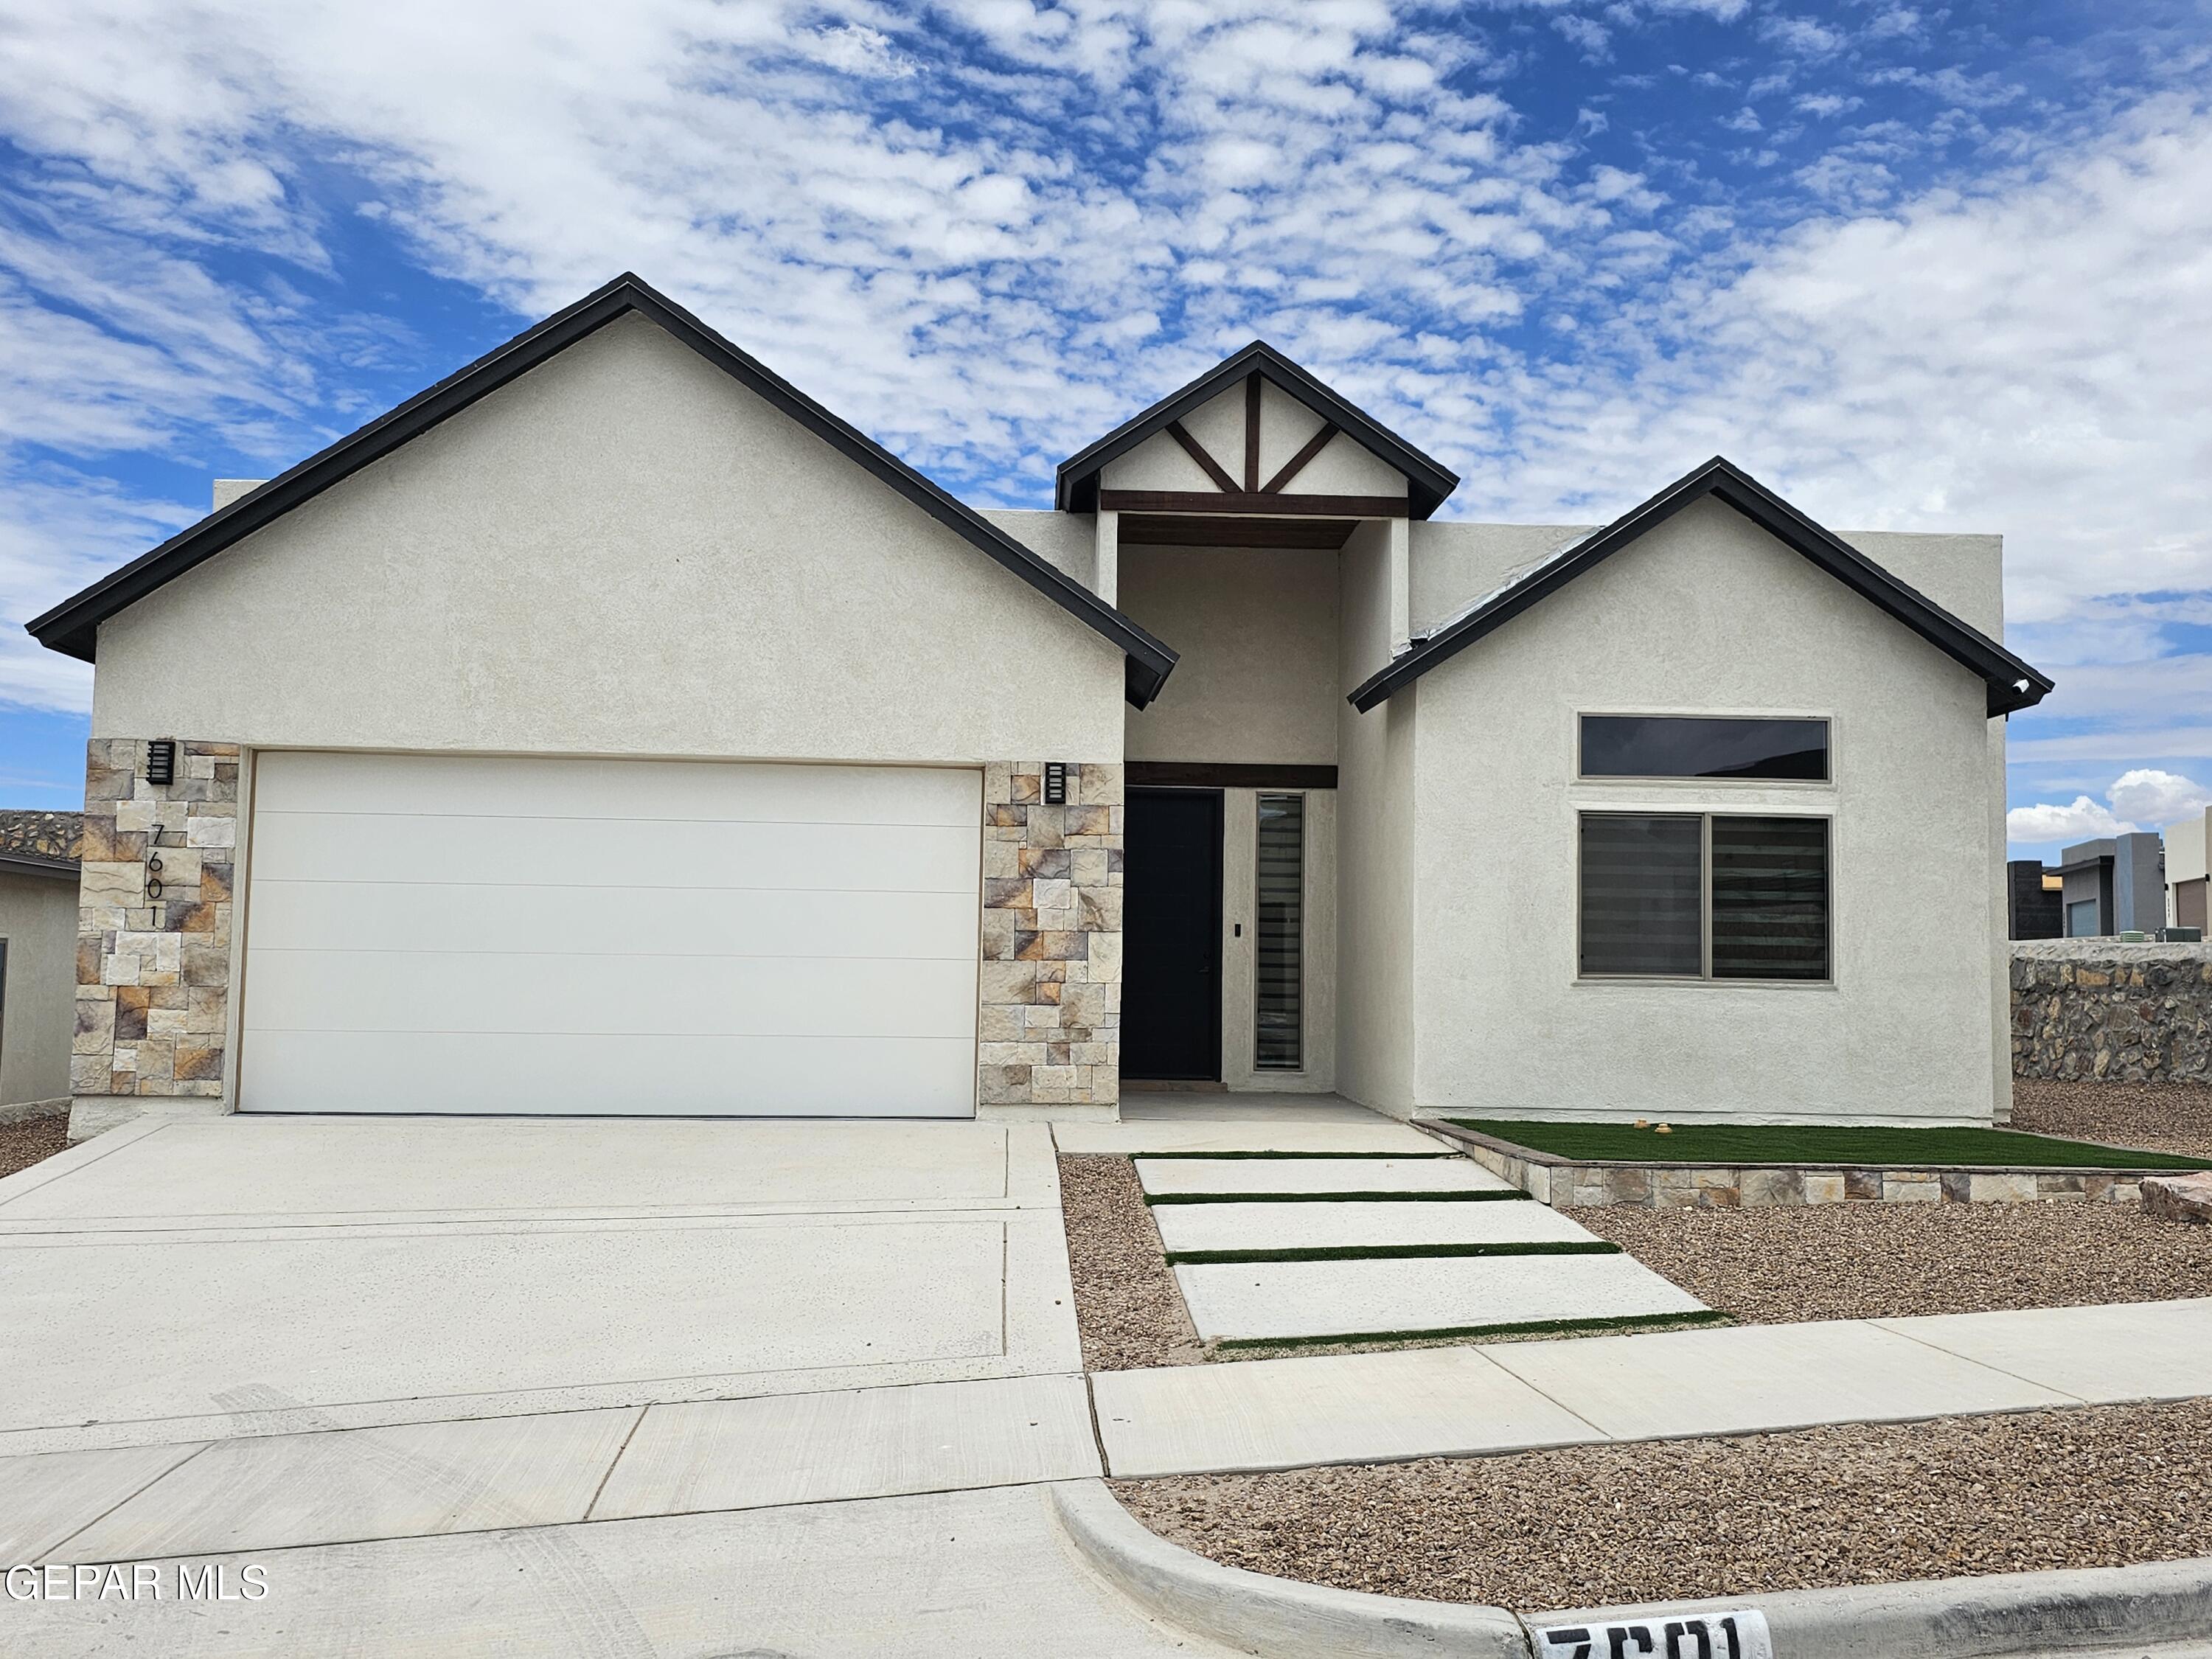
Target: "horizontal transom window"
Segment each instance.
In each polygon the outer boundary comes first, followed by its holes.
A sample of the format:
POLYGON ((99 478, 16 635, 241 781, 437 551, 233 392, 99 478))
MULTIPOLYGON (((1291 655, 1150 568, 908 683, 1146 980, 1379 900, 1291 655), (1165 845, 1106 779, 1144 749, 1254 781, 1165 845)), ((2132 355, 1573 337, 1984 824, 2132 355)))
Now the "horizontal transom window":
POLYGON ((1825 720, 1586 714, 1581 716, 1581 775, 1587 777, 1680 778, 1763 781, 1824 781, 1829 779, 1829 725, 1825 720))
POLYGON ((1831 979, 1830 822, 1822 817, 1738 815, 1589 813, 1580 817, 1578 969, 1584 977, 1630 976, 1820 981, 1831 979))

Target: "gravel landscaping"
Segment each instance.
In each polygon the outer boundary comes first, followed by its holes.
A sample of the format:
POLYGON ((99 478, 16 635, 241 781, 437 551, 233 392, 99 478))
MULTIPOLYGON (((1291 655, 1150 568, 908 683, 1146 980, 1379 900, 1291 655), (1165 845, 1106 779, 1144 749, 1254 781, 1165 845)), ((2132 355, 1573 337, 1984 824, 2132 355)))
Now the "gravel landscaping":
POLYGON ((2212 1227, 2150 1219, 2135 1205, 2069 1202, 1909 1204, 1865 1203, 1732 1210, 1648 1210, 1621 1206, 1578 1208, 1563 1212, 1715 1308, 1753 1323, 1953 1313, 2212 1296, 2212 1227))
POLYGON ((1113 1489, 1139 1521, 1175 1542, 1231 1566, 1383 1595, 1505 1605, 1523 1612, 1936 1577, 2125 1565, 2212 1554, 2212 1401, 2166 1405, 2090 1407, 1899 1425, 1850 1425, 1753 1437, 1573 1448, 1486 1458, 1115 1482, 1113 1489))
POLYGON ((1064 1217, 1085 1364, 1089 1370, 1116 1370, 1200 1363, 1204 1358, 1130 1159, 1120 1156, 1061 1156, 1057 1158, 1064 1217))
POLYGON ((2021 1079, 2014 1079, 2012 1127, 2039 1133, 2093 1140, 2212 1158, 2212 1087, 2186 1084, 2110 1084, 2021 1079))
POLYGON ((64 1151, 67 1146, 67 1115, 57 1115, 0 1126, 0 1178, 8 1176, 64 1151))

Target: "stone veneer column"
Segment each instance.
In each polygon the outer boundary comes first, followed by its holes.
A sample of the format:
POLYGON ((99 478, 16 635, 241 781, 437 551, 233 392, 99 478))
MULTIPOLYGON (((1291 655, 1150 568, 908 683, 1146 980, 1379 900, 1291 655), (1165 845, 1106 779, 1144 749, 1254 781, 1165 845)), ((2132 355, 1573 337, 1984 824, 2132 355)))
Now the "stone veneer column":
POLYGON ((1062 1109, 1066 1115, 1118 1115, 1123 866, 1122 769, 1118 764, 1068 763, 1066 806, 1042 804, 1042 762, 994 763, 985 769, 978 1109, 982 1115, 1028 1115, 994 1109, 1062 1109))
POLYGON ((173 783, 157 787, 145 778, 146 740, 95 738, 89 744, 83 825, 72 1092, 88 1124, 72 1128, 92 1133, 166 1100, 191 1100, 202 1108, 223 1097, 240 765, 237 744, 179 739, 173 783))

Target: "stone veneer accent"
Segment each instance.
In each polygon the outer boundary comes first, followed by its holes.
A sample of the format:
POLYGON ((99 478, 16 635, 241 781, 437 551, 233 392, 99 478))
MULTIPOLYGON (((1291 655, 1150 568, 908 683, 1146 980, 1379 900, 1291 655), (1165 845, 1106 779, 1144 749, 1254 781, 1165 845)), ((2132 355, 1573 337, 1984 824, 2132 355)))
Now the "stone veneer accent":
POLYGON ((76 1097, 220 1098, 224 1090, 240 756, 236 744, 179 739, 174 783, 156 787, 145 779, 146 741, 94 738, 88 746, 86 809, 83 820, 72 1092, 76 1097))
POLYGON ((1578 1162, 1536 1154, 1440 1121, 1422 1120, 1419 1126, 1456 1142, 1470 1158, 1538 1200, 1558 1207, 1727 1208, 1823 1205, 1850 1201, 1908 1202, 2138 1201, 2147 1172, 2063 1170, 2044 1169, 1924 1169, 1776 1165, 1719 1167, 1578 1162))
POLYGON ((1067 763, 1066 805, 1042 805, 1042 763, 1014 761, 985 768, 977 1101, 980 1108, 1024 1106, 1101 1109, 1095 1115, 1111 1115, 1118 1109, 1123 873, 1123 773, 1120 764, 1067 763))
POLYGON ((2014 943, 2010 967, 2013 1066, 2015 1077, 2121 1082, 2212 1081, 2212 944, 2126 944, 2109 938, 2014 943))
POLYGON ((73 812, 27 810, 0 811, 0 853, 61 863, 76 863, 82 831, 82 814, 73 812))

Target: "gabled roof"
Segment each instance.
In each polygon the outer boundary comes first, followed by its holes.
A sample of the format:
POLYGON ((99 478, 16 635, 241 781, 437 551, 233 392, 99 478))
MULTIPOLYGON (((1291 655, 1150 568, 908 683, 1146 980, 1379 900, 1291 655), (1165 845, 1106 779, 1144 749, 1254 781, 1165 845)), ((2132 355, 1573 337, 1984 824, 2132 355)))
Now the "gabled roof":
POLYGON ((2017 656, 1886 571, 1724 459, 1717 456, 1622 517, 1530 569, 1413 647, 1349 694, 1352 705, 1364 714, 1693 503, 1709 497, 1722 501, 1984 679, 1988 686, 1987 709, 1991 717, 2034 705, 2053 688, 2052 681, 2017 656))
POLYGON ((27 630, 47 647, 89 661, 95 659, 97 625, 169 581, 617 319, 632 313, 645 316, 1122 650, 1127 699, 1141 708, 1158 695, 1178 654, 1127 617, 634 275, 626 273, 135 560, 27 624, 27 630))
POLYGON ((1055 507, 1063 512, 1096 511, 1099 475, 1104 466, 1254 374, 1262 376, 1408 477, 1410 516, 1425 520, 1457 486, 1459 477, 1374 420, 1269 344, 1256 340, 1194 380, 1062 463, 1058 468, 1055 507))

